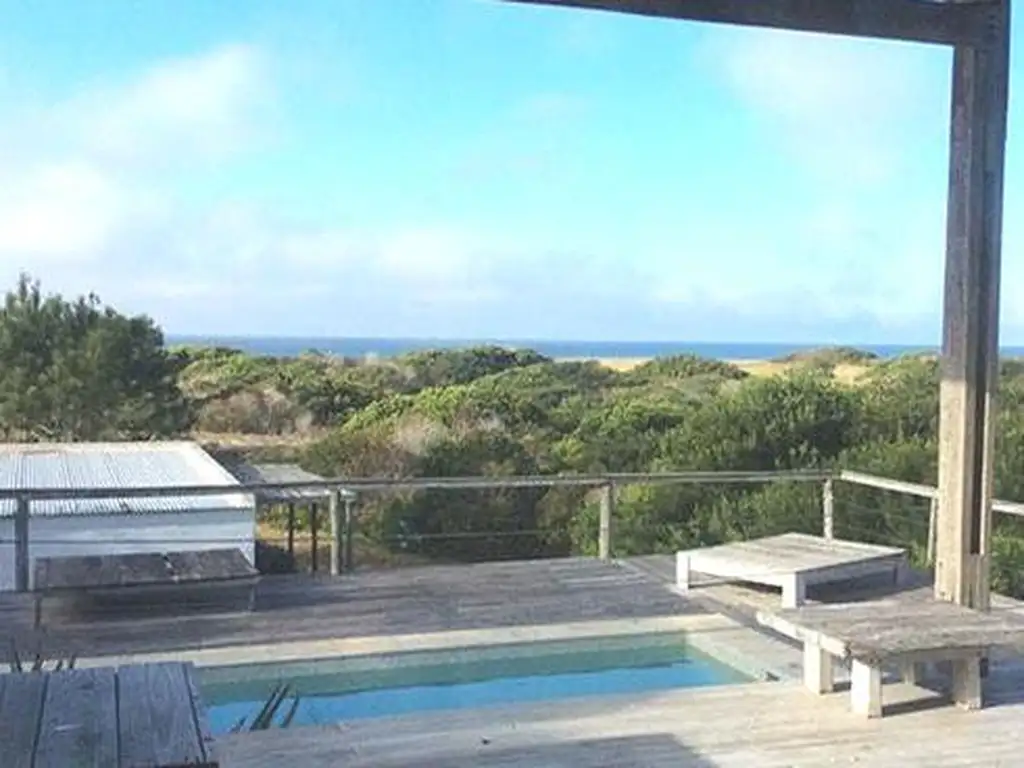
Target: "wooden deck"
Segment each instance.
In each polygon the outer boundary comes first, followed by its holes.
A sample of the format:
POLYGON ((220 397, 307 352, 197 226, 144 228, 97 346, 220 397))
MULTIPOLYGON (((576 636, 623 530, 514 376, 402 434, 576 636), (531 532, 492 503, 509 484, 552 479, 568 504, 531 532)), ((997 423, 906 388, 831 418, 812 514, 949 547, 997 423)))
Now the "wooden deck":
MULTIPOLYGON (((1024 726, 1024 669, 1018 657, 1004 653, 993 657, 992 674, 985 681, 987 707, 977 713, 930 706, 941 699, 929 690, 901 684, 887 686, 887 701, 898 716, 869 721, 852 716, 843 691, 819 697, 805 690, 799 678, 803 658, 797 644, 768 634, 781 666, 788 665, 796 674, 782 682, 679 691, 346 723, 340 726, 227 736, 218 740, 218 755, 227 766, 325 765, 554 766, 809 766, 845 764, 887 765, 1011 766, 1019 763, 1016 735, 1024 726)), ((8 595, 0 603, 0 626, 28 643, 41 641, 44 648, 107 656, 184 651, 289 642, 541 626, 578 622, 722 613, 742 621, 752 637, 766 638, 754 630, 757 610, 778 607, 778 593, 695 577, 706 585, 684 597, 675 590, 675 557, 657 556, 614 563, 583 559, 370 571, 339 578, 280 577, 263 580, 255 614, 199 614, 182 618, 151 618, 49 626, 41 637, 31 631, 31 602, 8 595)), ((847 600, 893 594, 891 579, 884 578, 851 591, 850 585, 823 585, 811 591, 810 600, 847 600)), ((996 600, 997 611, 1023 612, 1020 602, 996 600)), ((924 599, 928 591, 903 591, 900 600, 924 599)))
POLYGON ((187 765, 197 768, 215 768, 219 765, 190 664, 168 663, 162 664, 53 671, 0 675, 0 750, 5 768, 44 768, 66 766, 103 766, 111 768, 180 768, 187 765))
POLYGON ((845 765, 897 768, 912 766, 1015 766, 1020 764, 1019 732, 1024 721, 1024 707, 1013 697, 990 709, 967 713, 948 708, 931 708, 930 692, 908 686, 894 686, 897 706, 916 701, 897 718, 870 721, 851 718, 841 693, 818 698, 794 684, 766 683, 539 704, 400 718, 346 722, 342 727, 313 727, 226 737, 219 743, 224 767, 272 768, 298 759, 309 768, 336 766, 391 768, 424 764, 446 768, 607 768, 804 768, 845 765))
POLYGON ((640 572, 596 560, 576 559, 411 568, 364 572, 338 578, 313 578, 303 575, 263 578, 257 588, 255 612, 222 613, 198 612, 175 616, 125 617, 114 614, 107 620, 59 623, 50 619, 41 633, 33 631, 32 600, 11 594, 0 597, 0 642, 10 635, 25 649, 86 656, 114 656, 278 642, 440 632, 453 630, 536 625, 702 613, 704 609, 667 591, 662 584, 640 572))

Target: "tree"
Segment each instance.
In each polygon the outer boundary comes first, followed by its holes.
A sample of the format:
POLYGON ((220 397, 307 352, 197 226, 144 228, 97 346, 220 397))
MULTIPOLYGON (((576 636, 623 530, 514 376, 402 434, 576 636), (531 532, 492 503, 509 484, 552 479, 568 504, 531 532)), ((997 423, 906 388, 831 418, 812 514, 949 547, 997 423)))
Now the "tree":
POLYGON ((0 431, 6 439, 65 441, 147 439, 175 436, 189 429, 190 409, 176 382, 179 362, 166 351, 161 330, 146 316, 127 317, 103 305, 94 294, 71 302, 58 295, 43 296, 39 283, 22 274, 15 289, 7 294, 0 315, 0 431))

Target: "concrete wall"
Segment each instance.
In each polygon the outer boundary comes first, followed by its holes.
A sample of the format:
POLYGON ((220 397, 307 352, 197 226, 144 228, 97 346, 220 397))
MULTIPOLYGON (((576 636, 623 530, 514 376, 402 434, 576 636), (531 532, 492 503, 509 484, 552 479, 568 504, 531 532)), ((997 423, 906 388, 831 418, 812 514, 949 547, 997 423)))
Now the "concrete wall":
MULTIPOLYGON (((255 565, 255 509, 243 509, 162 514, 54 516, 33 516, 30 521, 30 580, 35 558, 74 555, 123 554, 162 551, 215 549, 235 546, 242 550, 249 561, 255 565)), ((14 527, 12 518, 0 519, 0 592, 15 589, 14 527)))

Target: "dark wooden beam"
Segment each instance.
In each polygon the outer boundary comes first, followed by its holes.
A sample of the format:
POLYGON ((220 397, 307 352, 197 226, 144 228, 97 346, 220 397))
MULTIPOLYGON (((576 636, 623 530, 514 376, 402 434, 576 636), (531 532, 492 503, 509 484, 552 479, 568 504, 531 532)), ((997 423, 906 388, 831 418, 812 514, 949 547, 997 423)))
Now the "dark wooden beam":
POLYGON ((865 37, 945 44, 985 44, 991 38, 991 17, 998 7, 998 2, 943 2, 939 0, 503 0, 515 3, 580 8, 665 18, 865 37))
MULTIPOLYGON (((984 610, 990 608, 989 589, 993 481, 994 423, 998 377, 998 338, 1002 221, 1009 68, 1009 1, 1003 1, 993 27, 994 39, 988 46, 957 45, 954 50, 946 262, 943 329, 935 592, 936 597, 984 610)), ((967 706, 981 705, 980 667, 973 660, 954 664, 954 699, 967 706)))

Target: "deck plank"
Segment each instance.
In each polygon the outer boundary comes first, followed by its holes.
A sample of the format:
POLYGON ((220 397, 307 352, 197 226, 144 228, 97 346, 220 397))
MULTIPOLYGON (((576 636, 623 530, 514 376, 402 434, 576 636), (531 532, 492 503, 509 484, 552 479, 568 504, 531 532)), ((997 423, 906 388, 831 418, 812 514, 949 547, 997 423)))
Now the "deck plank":
POLYGON ((119 690, 118 701, 118 713, 120 740, 120 765, 129 768, 145 766, 161 766, 208 765, 206 747, 198 726, 192 701, 193 690, 188 683, 188 666, 178 663, 162 663, 119 667, 117 673, 119 690))
POLYGON ((0 675, 0 753, 3 757, 2 765, 6 768, 32 768, 38 724, 43 705, 46 683, 46 676, 32 673, 12 673, 0 675))
POLYGON ((107 768, 118 765, 115 677, 115 670, 108 668, 76 669, 49 674, 39 731, 35 768, 107 768))

